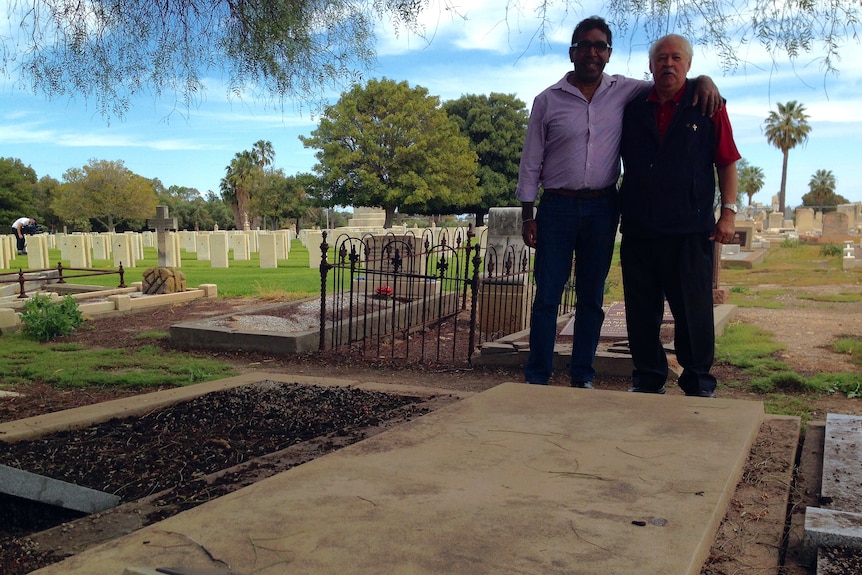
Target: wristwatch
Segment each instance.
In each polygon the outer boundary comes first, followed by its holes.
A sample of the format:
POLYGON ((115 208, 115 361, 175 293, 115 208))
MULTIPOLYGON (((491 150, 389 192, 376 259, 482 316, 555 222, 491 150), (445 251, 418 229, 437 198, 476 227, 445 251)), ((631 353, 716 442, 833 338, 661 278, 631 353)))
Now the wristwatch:
POLYGON ((720 206, 724 209, 727 209, 731 211, 735 214, 738 212, 738 208, 737 204, 733 203, 724 203, 720 206))

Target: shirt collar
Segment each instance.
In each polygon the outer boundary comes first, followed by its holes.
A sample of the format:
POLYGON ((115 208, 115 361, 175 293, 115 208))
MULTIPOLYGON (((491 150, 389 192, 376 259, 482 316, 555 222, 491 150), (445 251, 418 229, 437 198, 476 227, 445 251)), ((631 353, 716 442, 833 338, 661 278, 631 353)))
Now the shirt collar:
MULTIPOLYGON (((574 73, 574 71, 569 71, 554 87, 555 89, 559 89, 570 93, 574 95, 582 96, 579 90, 574 86, 568 82, 569 75, 574 73)), ((599 87, 596 89, 595 94, 602 92, 617 81, 616 79, 603 72, 601 81, 599 87)))
MULTIPOLYGON (((681 88, 674 96, 671 100, 673 104, 678 106, 682 100, 689 80, 686 80, 681 88)), ((658 103, 659 99, 655 87, 653 87, 648 96, 646 101, 651 102, 658 103)))

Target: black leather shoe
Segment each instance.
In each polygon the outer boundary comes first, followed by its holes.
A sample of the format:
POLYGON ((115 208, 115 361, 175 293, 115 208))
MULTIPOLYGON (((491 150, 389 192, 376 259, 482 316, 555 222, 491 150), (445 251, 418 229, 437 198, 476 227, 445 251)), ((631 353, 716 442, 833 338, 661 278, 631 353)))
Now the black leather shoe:
POLYGON ((593 389, 593 386, 591 382, 572 382, 570 387, 585 389, 593 389))
POLYGON ((685 393, 686 396, 695 397, 710 398, 714 398, 715 396, 714 392, 702 390, 701 391, 694 393, 685 393))
POLYGON ((662 394, 666 394, 666 389, 664 385, 661 388, 653 390, 654 389, 650 389, 639 387, 633 387, 628 390, 628 392, 641 393, 662 394))

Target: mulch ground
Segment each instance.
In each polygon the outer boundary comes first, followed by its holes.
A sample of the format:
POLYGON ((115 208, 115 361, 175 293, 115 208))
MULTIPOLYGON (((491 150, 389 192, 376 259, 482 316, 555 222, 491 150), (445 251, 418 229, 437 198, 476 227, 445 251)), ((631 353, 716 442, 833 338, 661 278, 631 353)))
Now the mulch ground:
MULTIPOLYGON (((426 413, 432 409, 424 399, 348 388, 290 385, 263 381, 254 385, 210 394, 139 417, 113 420, 83 429, 52 434, 33 440, 0 445, 0 463, 63 481, 118 495, 123 503, 135 503, 132 509, 117 508, 114 513, 132 513, 144 526, 212 499, 426 413)), ((60 560, 82 547, 59 532, 38 533, 65 523, 76 522, 75 535, 93 543, 83 532, 98 530, 93 520, 79 521, 85 514, 0 494, 0 574, 23 575, 43 566, 60 560)))

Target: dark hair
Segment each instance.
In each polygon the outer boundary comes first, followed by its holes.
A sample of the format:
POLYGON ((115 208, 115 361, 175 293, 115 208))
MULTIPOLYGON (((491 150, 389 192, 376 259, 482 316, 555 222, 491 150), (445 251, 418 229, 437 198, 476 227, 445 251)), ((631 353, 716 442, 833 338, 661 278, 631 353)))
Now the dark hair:
POLYGON ((606 35, 608 44, 612 46, 612 33, 606 21, 602 18, 598 16, 592 16, 579 22, 573 32, 571 44, 573 44, 578 41, 579 37, 592 29, 597 29, 606 35))

